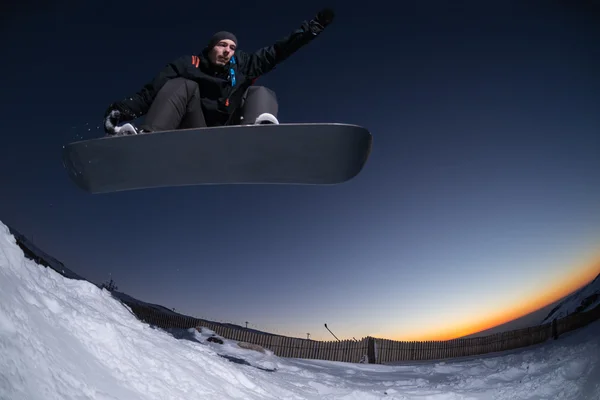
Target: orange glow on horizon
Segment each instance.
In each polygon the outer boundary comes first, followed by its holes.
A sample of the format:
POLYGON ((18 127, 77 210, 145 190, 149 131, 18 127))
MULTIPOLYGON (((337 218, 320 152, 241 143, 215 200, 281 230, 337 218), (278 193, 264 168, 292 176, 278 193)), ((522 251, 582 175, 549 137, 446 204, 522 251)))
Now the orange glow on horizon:
POLYGON ((586 285, 600 273, 600 255, 596 255, 593 262, 588 262, 582 267, 570 269, 544 292, 532 294, 530 298, 513 305, 509 304, 507 309, 492 311, 485 317, 475 322, 466 322, 455 325, 426 332, 413 332, 394 335, 388 339, 400 341, 422 341, 451 340, 486 330, 511 321, 536 311, 568 295, 586 285))

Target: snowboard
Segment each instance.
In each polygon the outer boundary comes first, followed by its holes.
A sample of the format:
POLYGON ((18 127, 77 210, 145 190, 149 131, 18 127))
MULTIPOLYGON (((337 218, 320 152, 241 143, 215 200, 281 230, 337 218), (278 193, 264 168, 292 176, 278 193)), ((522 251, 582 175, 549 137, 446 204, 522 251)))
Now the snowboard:
POLYGON ((363 168, 371 152, 372 136, 366 128, 357 125, 334 123, 298 123, 294 124, 276 124, 225 126, 176 130, 97 138, 74 142, 64 146, 62 160, 69 177, 79 188, 93 194, 177 186, 227 184, 262 184, 329 185, 343 183, 355 177, 363 168))

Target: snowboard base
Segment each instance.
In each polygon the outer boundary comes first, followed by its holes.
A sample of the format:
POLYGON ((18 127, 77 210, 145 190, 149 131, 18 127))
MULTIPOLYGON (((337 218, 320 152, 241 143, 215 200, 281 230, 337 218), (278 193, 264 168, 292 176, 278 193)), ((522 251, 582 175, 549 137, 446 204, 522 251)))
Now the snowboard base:
POLYGON ((266 184, 327 185, 343 183, 355 177, 363 168, 370 154, 372 143, 372 136, 366 128, 354 125, 333 123, 251 125, 188 129, 99 138, 75 142, 65 146, 63 152, 63 164, 71 180, 80 188, 90 193, 107 193, 132 190, 193 185, 224 184, 266 184))

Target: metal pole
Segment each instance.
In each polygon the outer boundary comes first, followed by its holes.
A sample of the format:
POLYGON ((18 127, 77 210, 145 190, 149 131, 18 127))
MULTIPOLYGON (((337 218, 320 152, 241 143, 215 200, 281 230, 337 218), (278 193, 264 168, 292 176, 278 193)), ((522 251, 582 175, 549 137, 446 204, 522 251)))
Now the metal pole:
POLYGON ((324 325, 327 330, 339 341, 341 340, 335 336, 327 326, 326 322, 324 325))

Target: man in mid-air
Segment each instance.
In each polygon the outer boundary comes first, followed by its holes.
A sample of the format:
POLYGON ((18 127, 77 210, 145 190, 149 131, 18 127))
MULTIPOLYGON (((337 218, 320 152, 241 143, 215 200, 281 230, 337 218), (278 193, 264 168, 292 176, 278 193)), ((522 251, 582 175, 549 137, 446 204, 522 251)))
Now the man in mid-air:
POLYGON ((253 53, 248 53, 238 50, 238 40, 234 34, 223 31, 215 34, 200 54, 182 56, 168 64, 153 80, 132 96, 111 104, 105 112, 104 129, 108 135, 125 133, 134 134, 148 132, 215 126, 272 123, 277 124, 278 103, 274 92, 262 86, 253 86, 258 78, 272 70, 291 55, 314 39, 333 21, 334 12, 326 7, 312 19, 304 22, 288 36, 253 53), (119 128, 120 123, 131 121, 145 115, 143 124, 137 127, 129 123, 119 128))

